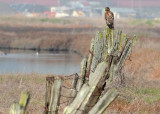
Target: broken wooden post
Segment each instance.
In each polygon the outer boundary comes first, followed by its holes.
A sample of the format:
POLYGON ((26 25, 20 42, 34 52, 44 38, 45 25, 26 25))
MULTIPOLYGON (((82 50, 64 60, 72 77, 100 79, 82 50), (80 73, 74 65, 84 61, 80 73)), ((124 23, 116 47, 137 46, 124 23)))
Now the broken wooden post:
POLYGON ((22 111, 20 106, 19 103, 14 103, 10 108, 10 114, 24 114, 24 113, 23 109, 22 111))
MULTIPOLYGON (((87 107, 87 104, 90 104, 91 100, 96 100, 91 98, 95 97, 94 96, 96 92, 97 94, 98 95, 99 94, 99 96, 95 96, 97 97, 96 98, 100 96, 100 95, 98 92, 97 90, 100 88, 97 87, 99 83, 104 77, 105 71, 107 67, 107 66, 106 62, 101 62, 103 63, 99 63, 94 73, 90 74, 90 78, 91 77, 89 81, 89 87, 91 88, 89 93, 82 104, 80 105, 82 106, 78 109, 86 111, 87 107)), ((82 111, 79 111, 78 114, 81 114, 79 113, 83 114, 82 111)), ((103 86, 99 87, 102 88, 102 87, 103 86)), ((94 105, 93 103, 92 105, 94 105)))
POLYGON ((89 56, 87 62, 86 74, 86 78, 89 78, 91 68, 93 56, 95 55, 93 55, 94 45, 94 39, 92 39, 90 48, 89 52, 89 56))
POLYGON ((118 95, 118 93, 116 89, 114 89, 116 88, 112 89, 106 92, 108 93, 104 94, 105 95, 101 98, 100 99, 96 104, 89 112, 89 114, 103 114, 103 113, 105 110, 109 105, 118 95))
POLYGON ((78 84, 78 90, 79 92, 81 88, 85 82, 86 71, 87 65, 87 58, 83 58, 83 59, 81 63, 80 77, 78 78, 80 78, 78 84))
POLYGON ((46 84, 46 90, 47 88, 46 92, 45 105, 46 111, 45 109, 45 114, 58 114, 58 110, 60 103, 60 96, 61 96, 60 94, 62 85, 62 81, 60 77, 56 76, 52 77, 47 77, 46 80, 47 81, 46 84))
POLYGON ((90 88, 88 84, 84 84, 83 86, 77 95, 74 100, 70 105, 65 108, 64 113, 65 114, 75 114, 78 109, 82 103, 82 101, 83 103, 90 90, 90 88))
POLYGON ((85 113, 82 111, 85 111, 86 106, 92 94, 95 90, 97 85, 101 78, 103 78, 107 64, 104 62, 103 62, 99 64, 98 65, 95 71, 95 72, 96 73, 90 74, 94 76, 91 76, 95 78, 91 78, 93 79, 89 81, 89 85, 87 84, 83 85, 81 90, 80 91, 77 95, 73 102, 65 109, 64 114, 68 114, 73 113, 71 114, 80 113, 85 113))
POLYGON ((72 103, 77 94, 77 89, 76 89, 79 77, 78 74, 76 74, 72 77, 75 77, 73 78, 72 87, 73 89, 71 91, 70 96, 74 98, 70 98, 69 103, 70 105, 71 101, 72 103))
POLYGON ((43 113, 48 114, 48 109, 50 101, 51 95, 51 88, 54 82, 54 77, 47 77, 46 80, 46 87, 45 100, 45 112, 43 113))
POLYGON ((28 104, 30 98, 30 94, 27 92, 22 92, 21 95, 19 103, 15 103, 11 106, 10 110, 10 114, 25 114, 25 111, 28 104))

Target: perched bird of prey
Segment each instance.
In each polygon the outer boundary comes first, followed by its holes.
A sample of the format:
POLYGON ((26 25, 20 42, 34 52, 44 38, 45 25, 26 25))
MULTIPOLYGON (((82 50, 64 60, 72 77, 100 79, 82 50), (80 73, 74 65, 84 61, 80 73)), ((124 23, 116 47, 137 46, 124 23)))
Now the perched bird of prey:
POLYGON ((106 22, 107 26, 111 29, 114 29, 114 16, 113 12, 111 12, 109 7, 107 7, 106 6, 104 15, 106 22))

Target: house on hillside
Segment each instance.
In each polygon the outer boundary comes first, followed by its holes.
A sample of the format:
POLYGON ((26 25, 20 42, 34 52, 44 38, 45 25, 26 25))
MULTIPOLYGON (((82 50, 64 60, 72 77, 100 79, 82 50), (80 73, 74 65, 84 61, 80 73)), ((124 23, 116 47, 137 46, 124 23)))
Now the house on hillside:
POLYGON ((65 17, 69 17, 71 15, 72 11, 72 9, 68 7, 64 6, 60 6, 56 7, 51 7, 50 10, 51 12, 55 12, 55 16, 56 18, 65 17))
POLYGON ((68 9, 69 16, 76 17, 86 16, 85 12, 86 14, 87 12, 88 11, 84 12, 85 10, 86 3, 84 3, 77 1, 70 1, 72 2, 68 2, 66 5, 67 8, 68 6, 69 10, 68 9))

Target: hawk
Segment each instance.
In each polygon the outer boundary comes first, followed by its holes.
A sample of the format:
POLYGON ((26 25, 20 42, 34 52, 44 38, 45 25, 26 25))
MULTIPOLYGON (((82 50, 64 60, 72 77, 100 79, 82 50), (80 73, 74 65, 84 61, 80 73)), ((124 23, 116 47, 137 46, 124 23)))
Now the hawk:
POLYGON ((114 16, 113 12, 111 12, 109 7, 107 7, 106 6, 104 15, 106 22, 107 26, 111 29, 114 29, 114 16))

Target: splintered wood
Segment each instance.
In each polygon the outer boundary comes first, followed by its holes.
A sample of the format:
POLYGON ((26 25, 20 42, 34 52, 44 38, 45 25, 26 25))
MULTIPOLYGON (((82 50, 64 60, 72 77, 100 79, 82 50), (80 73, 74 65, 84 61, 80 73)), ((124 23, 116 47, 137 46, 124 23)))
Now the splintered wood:
MULTIPOLYGON (((123 67, 124 63, 129 55, 133 46, 135 43, 137 38, 136 37, 130 38, 128 38, 126 34, 124 34, 120 31, 118 31, 116 37, 114 37, 114 31, 108 28, 105 28, 101 31, 96 33, 95 37, 92 40, 88 58, 84 58, 81 63, 81 68, 80 75, 81 76, 75 75, 72 81, 72 86, 70 90, 70 94, 73 98, 69 100, 68 104, 63 111, 64 114, 87 114, 85 113, 94 114, 100 114, 104 113, 107 108, 112 101, 118 96, 118 90, 111 86, 112 82, 113 84, 117 78, 121 76, 121 71, 123 67)), ((54 84, 49 85, 48 87, 49 84, 46 85, 48 92, 47 90, 46 96, 47 94, 46 101, 46 107, 50 107, 48 112, 45 113, 49 114, 49 111, 53 111, 57 114, 57 110, 56 106, 59 107, 59 100, 62 97, 58 97, 59 94, 61 90, 61 84, 65 83, 65 80, 64 80, 60 78, 56 77, 59 81, 56 82, 54 78, 54 84)))

